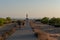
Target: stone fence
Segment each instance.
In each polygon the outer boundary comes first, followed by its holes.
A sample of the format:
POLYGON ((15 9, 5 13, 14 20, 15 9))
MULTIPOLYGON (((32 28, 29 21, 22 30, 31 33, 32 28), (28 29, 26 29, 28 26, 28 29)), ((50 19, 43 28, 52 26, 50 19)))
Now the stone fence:
POLYGON ((15 32, 17 27, 18 27, 17 24, 18 23, 9 23, 11 24, 7 24, 1 27, 0 30, 0 40, 4 40, 10 35, 15 32))

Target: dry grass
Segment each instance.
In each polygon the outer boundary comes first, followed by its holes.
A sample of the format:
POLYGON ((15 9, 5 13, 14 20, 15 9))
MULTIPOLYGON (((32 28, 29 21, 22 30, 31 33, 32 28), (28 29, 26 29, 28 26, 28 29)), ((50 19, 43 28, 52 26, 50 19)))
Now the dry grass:
POLYGON ((51 34, 44 32, 41 30, 39 30, 39 27, 37 30, 37 26, 41 26, 43 25, 32 23, 34 22, 30 22, 31 27, 33 28, 34 32, 38 34, 38 40, 58 40, 56 37, 60 35, 56 34, 51 34))
POLYGON ((56 40, 58 39, 53 36, 55 35, 51 35, 48 33, 46 33, 40 30, 37 29, 33 29, 36 31, 34 32, 38 34, 38 40, 56 40), (51 37, 52 36, 54 37, 51 37))

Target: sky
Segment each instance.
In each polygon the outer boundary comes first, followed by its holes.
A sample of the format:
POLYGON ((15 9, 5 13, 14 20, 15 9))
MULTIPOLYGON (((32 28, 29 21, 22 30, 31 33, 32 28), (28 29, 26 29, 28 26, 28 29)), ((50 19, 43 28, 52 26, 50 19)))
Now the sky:
POLYGON ((60 0, 0 0, 0 17, 5 17, 18 18, 25 18, 26 16, 27 13, 29 17, 30 18, 36 18, 49 17, 60 17, 60 0))

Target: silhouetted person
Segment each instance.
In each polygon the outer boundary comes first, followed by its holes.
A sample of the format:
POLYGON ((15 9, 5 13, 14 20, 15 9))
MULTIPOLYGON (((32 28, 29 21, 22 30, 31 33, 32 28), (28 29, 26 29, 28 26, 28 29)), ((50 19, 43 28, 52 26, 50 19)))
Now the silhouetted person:
POLYGON ((21 22, 22 21, 18 20, 17 23, 19 25, 19 29, 21 26, 21 22))
POLYGON ((23 21, 22 25, 26 24, 24 23, 23 21))

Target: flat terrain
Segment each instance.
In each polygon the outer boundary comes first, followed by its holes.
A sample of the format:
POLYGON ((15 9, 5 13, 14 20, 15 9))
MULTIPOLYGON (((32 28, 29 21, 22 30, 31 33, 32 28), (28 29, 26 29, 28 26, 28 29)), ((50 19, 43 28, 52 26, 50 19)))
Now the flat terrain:
POLYGON ((8 36, 7 40, 37 40, 37 39, 34 34, 34 33, 31 28, 28 20, 26 20, 25 25, 26 26, 22 27, 19 29, 13 34, 9 37, 8 36))
POLYGON ((45 24, 39 23, 35 23, 34 29, 35 27, 35 29, 38 28, 39 29, 39 33, 42 35, 39 35, 39 39, 40 38, 44 39, 41 37, 47 38, 49 40, 60 40, 60 27, 57 28, 53 26, 45 24))

